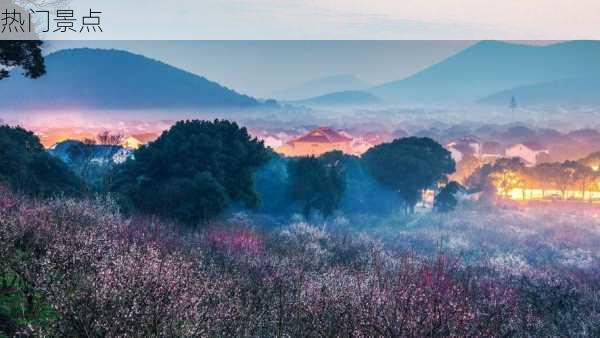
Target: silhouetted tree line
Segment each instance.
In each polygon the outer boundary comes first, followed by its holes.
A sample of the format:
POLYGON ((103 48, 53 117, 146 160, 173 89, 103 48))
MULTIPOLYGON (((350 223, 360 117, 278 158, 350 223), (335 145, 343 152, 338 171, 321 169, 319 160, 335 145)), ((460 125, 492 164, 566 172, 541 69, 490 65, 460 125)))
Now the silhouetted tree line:
MULTIPOLYGON (((447 151, 431 139, 413 137, 400 139, 374 147, 360 158, 335 151, 316 157, 283 158, 266 149, 262 142, 248 134, 247 130, 230 121, 223 120, 205 121, 179 121, 155 141, 135 151, 133 158, 118 166, 105 177, 102 190, 115 193, 125 211, 136 211, 171 218, 185 224, 194 225, 209 221, 231 206, 240 205, 252 208, 260 207, 261 199, 271 205, 271 213, 277 209, 293 212, 295 207, 307 217, 315 213, 325 217, 332 215, 343 202, 366 205, 375 203, 380 189, 389 190, 388 196, 395 194, 407 213, 411 213, 420 198, 420 190, 433 188, 454 170, 454 163, 447 151)), ((0 150, 3 160, 0 164, 0 178, 15 190, 42 197, 58 193, 84 193, 84 184, 63 163, 46 152, 35 135, 20 128, 2 127, 0 137, 0 150)), ((443 210, 454 207, 450 201, 443 210)))
POLYGON ((68 195, 81 195, 85 189, 83 182, 66 167, 65 163, 46 152, 38 138, 31 132, 19 127, 0 126, 0 184, 6 185, 14 191, 34 197, 46 197, 60 193, 68 195))
POLYGON ((500 159, 491 164, 487 164, 476 170, 466 181, 466 185, 472 189, 490 194, 500 193, 502 195, 508 194, 512 189, 521 188, 525 195, 525 189, 535 189, 542 190, 542 196, 546 196, 545 190, 559 190, 562 198, 566 198, 566 191, 578 191, 584 196, 593 189, 597 189, 600 177, 599 172, 593 169, 593 161, 597 159, 597 155, 593 154, 579 161, 571 161, 544 163, 539 164, 533 167, 526 167, 520 159, 516 158, 500 159))
MULTIPOLYGON (((388 190, 387 198, 395 202, 394 193, 408 214, 420 198, 419 192, 423 189, 432 188, 454 170, 454 163, 445 149, 431 139, 415 137, 400 139, 374 147, 361 158, 334 151, 315 157, 283 158, 267 149, 259 139, 251 137, 246 129, 226 120, 202 121, 179 121, 155 141, 135 151, 133 158, 118 166, 104 178, 103 191, 115 193, 125 211, 138 211, 174 219, 185 224, 195 225, 209 221, 231 206, 240 205, 253 208, 261 206, 261 199, 271 206, 270 213, 278 209, 293 212, 295 207, 307 217, 315 213, 325 217, 332 215, 345 200, 350 205, 366 205, 375 203, 381 190, 388 190)), ((0 131, 0 151, 3 155, 0 164, 0 176, 12 189, 32 195, 44 197, 59 193, 73 194, 85 192, 86 186, 63 163, 46 152, 35 135, 23 129, 4 126, 0 131)))

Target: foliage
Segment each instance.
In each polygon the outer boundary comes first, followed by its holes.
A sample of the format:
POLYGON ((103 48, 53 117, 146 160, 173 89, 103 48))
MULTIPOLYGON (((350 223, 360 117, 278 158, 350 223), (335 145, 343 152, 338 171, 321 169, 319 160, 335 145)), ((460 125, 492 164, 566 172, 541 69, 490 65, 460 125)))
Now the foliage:
POLYGON ((290 207, 288 192, 289 179, 287 170, 288 160, 275 152, 270 151, 270 161, 256 171, 253 182, 255 190, 261 202, 257 210, 261 212, 267 213, 272 215, 285 213, 289 211, 290 207))
POLYGON ((439 212, 447 212, 453 210, 457 206, 457 201, 455 196, 459 191, 463 189, 461 185, 455 181, 451 181, 443 187, 435 197, 434 204, 434 209, 439 212))
POLYGON ((518 158, 501 158, 492 163, 488 163, 477 169, 466 179, 466 185, 476 191, 483 191, 490 194, 495 193, 497 188, 499 188, 503 191, 509 191, 517 180, 514 174, 524 169, 525 167, 524 163, 518 158))
POLYGON ((253 174, 262 165, 267 162, 269 157, 262 142, 250 137, 246 129, 240 127, 235 123, 224 120, 207 121, 194 120, 178 122, 155 141, 135 151, 133 160, 128 161, 115 171, 110 183, 110 189, 122 193, 125 198, 125 204, 129 204, 142 211, 169 217, 191 225, 210 219, 226 208, 230 202, 243 202, 252 208, 260 203, 253 187, 253 174))
POLYGON ((329 216, 335 211, 339 204, 346 186, 345 177, 345 170, 343 164, 344 154, 339 151, 333 151, 324 154, 318 157, 311 156, 303 157, 291 160, 288 164, 289 184, 289 194, 292 201, 299 202, 302 207, 303 214, 308 217, 313 209, 325 216, 329 216))
POLYGON ((19 127, 0 126, 0 184, 5 184, 13 190, 32 196, 45 197, 60 193, 70 195, 83 193, 84 188, 83 183, 69 170, 64 163, 48 154, 40 143, 38 138, 32 133, 19 127))
POLYGON ((457 183, 465 184, 466 181, 473 173, 484 165, 484 160, 481 159, 472 155, 465 155, 456 165, 456 172, 450 175, 449 179, 452 180, 459 182, 457 183))
POLYGON ((360 157, 346 155, 343 160, 346 176, 346 188, 344 194, 340 203, 339 210, 345 214, 385 215, 396 211, 401 201, 398 194, 394 191, 383 185, 372 177, 361 161, 360 157))
MULTIPOLYGON (((485 254, 502 250, 498 240, 516 250, 529 250, 529 259, 540 259, 540 244, 549 239, 566 242, 590 239, 591 230, 580 238, 557 238, 557 230, 572 225, 572 217, 551 217, 560 223, 551 228, 532 221, 527 214, 500 211, 483 218, 478 211, 463 210, 460 218, 456 211, 445 214, 432 214, 411 230, 414 235, 430 236, 429 241, 437 242, 435 229, 448 232, 449 236, 472 235, 477 246, 466 248, 480 253, 480 258, 466 266, 451 253, 466 247, 448 247, 447 254, 435 254, 430 249, 425 257, 397 246, 410 245, 409 234, 397 229, 383 234, 358 235, 348 232, 299 222, 265 234, 238 223, 206 229, 194 234, 176 233, 166 224, 141 218, 123 219, 112 200, 80 201, 62 198, 36 203, 5 192, 0 195, 0 255, 2 274, 17 274, 25 283, 18 287, 25 296, 20 299, 27 315, 15 314, 19 332, 28 329, 39 336, 379 336, 592 336, 597 335, 599 280, 597 261, 585 270, 560 268, 542 261, 519 273, 521 277, 504 273, 496 257, 485 254), (514 242, 514 226, 523 231, 532 227, 539 243, 524 244, 530 237, 514 242), (47 320, 32 320, 34 313, 47 315, 47 320), (29 308, 27 295, 34 295, 38 300, 29 308)), ((585 226, 589 230, 597 221, 590 216, 585 226)), ((572 236, 573 232, 561 231, 562 236, 572 236)), ((590 242, 582 248, 593 248, 595 244, 590 242)), ((506 260, 506 269, 514 266, 506 260)), ((2 289, 2 303, 7 291, 2 289)))
POLYGON ((110 145, 98 144, 90 142, 83 142, 72 140, 67 140, 58 143, 49 149, 49 153, 63 161, 71 171, 79 177, 91 188, 102 190, 107 176, 116 165, 124 162, 133 152, 118 145, 110 145))
POLYGON ((413 210, 419 198, 419 191, 430 187, 455 170, 455 163, 451 158, 450 153, 439 144, 429 138, 409 137, 395 140, 390 143, 383 143, 368 150, 362 157, 365 164, 371 174, 379 181, 393 190, 398 191, 405 204, 405 209, 407 213, 413 210))
POLYGON ((124 135, 122 134, 111 134, 110 131, 106 130, 104 131, 99 133, 96 137, 97 143, 105 145, 119 145, 121 144, 124 137, 124 135))
POLYGON ((586 196, 586 192, 597 185, 599 176, 597 172, 583 161, 548 162, 539 164, 534 167, 525 167, 523 163, 517 158, 511 159, 499 159, 494 163, 485 165, 471 175, 467 181, 468 185, 477 190, 483 190, 490 193, 494 192, 498 192, 505 197, 515 188, 531 188, 540 189, 543 191, 552 189, 560 191, 562 199, 565 199, 567 190, 580 191, 582 196, 586 196))
MULTIPOLYGON (((336 210, 345 214, 389 214, 395 210, 400 202, 398 194, 376 181, 367 171, 362 164, 359 157, 348 155, 342 155, 340 163, 343 168, 345 185, 336 210)), ((270 161, 256 172, 254 179, 255 189, 262 203, 256 211, 275 216, 289 215, 298 211, 297 204, 290 200, 290 179, 288 171, 288 163, 298 159, 288 158, 272 153, 270 161)))
POLYGON ((24 70, 24 75, 31 78, 38 78, 46 73, 41 47, 42 45, 42 41, 36 40, 0 40, 0 80, 9 76, 9 71, 5 68, 20 67, 24 70))

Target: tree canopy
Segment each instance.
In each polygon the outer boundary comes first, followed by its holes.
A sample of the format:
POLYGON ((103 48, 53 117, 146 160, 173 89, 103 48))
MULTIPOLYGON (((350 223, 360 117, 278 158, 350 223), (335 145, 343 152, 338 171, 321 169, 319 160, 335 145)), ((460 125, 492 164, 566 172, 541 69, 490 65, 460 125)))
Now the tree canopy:
POLYGON ((39 141, 38 137, 31 132, 19 127, 0 126, 0 182, 6 185, 14 191, 37 197, 46 197, 54 194, 63 193, 69 195, 81 193, 84 189, 83 183, 69 170, 63 162, 47 153, 39 141))
POLYGON ((256 169, 268 161, 269 156, 263 142, 251 137, 245 128, 240 128, 236 123, 225 120, 204 121, 200 120, 178 122, 155 141, 134 151, 134 160, 128 161, 114 172, 111 178, 110 189, 122 193, 126 204, 147 212, 163 215, 188 224, 194 224, 208 220, 223 210, 232 202, 242 202, 251 207, 256 207, 259 203, 259 199, 253 188, 253 175, 256 169))
POLYGON ((395 140, 390 143, 383 143, 368 150, 362 157, 364 164, 374 178, 391 189, 398 192, 405 205, 406 213, 413 211, 415 205, 419 199, 419 191, 431 187, 438 181, 455 170, 455 164, 451 157, 450 153, 439 144, 430 138, 410 137, 395 140))
POLYGON ((43 56, 41 51, 42 41, 36 40, 0 40, 0 80, 9 76, 9 69, 15 67, 21 67, 24 71, 24 75, 31 78, 38 78, 46 73, 43 56))
POLYGON ((323 154, 319 157, 310 156, 297 158, 292 160, 288 163, 289 185, 289 193, 291 200, 300 203, 305 216, 309 216, 311 211, 315 210, 319 212, 324 216, 329 216, 336 210, 340 202, 346 186, 345 171, 343 164, 344 153, 338 151, 334 151, 323 154))
POLYGON ((464 188, 461 185, 455 181, 451 181, 442 188, 435 198, 434 203, 434 209, 438 212, 448 212, 452 210, 456 207, 457 203, 456 194, 464 188))

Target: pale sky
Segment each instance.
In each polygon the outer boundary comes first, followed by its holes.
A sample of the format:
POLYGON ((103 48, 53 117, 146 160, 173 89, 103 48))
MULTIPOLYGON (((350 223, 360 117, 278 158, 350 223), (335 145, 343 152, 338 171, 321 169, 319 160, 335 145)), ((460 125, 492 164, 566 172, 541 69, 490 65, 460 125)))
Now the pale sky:
MULTIPOLYGON (((504 40, 551 40, 600 39, 600 0, 323 0, 175 0, 165 1, 119 0, 62 0, 80 16, 91 10, 101 11, 103 33, 52 34, 41 37, 47 40, 78 39, 88 42, 74 42, 72 46, 94 46, 123 49, 142 54, 204 76, 244 93, 256 96, 268 96, 274 91, 320 77, 342 74, 352 74, 373 85, 406 77, 467 47, 475 40, 487 39, 504 40), (374 43, 341 42, 329 43, 298 41, 294 43, 266 41, 202 42, 188 40, 411 40, 374 43), (167 40, 172 42, 135 42, 114 40, 167 40), (442 42, 425 42, 412 40, 449 40, 442 42)), ((49 50, 66 47, 63 42, 57 42, 49 50)))
POLYGON ((181 39, 199 40, 248 39, 453 39, 503 39, 561 39, 600 39, 600 1, 596 0, 382 0, 173 0, 166 1, 120 0, 78 0, 70 2, 70 6, 81 16, 91 9, 102 12, 103 34, 49 35, 44 38, 59 39, 69 38, 80 39, 172 40, 181 39))

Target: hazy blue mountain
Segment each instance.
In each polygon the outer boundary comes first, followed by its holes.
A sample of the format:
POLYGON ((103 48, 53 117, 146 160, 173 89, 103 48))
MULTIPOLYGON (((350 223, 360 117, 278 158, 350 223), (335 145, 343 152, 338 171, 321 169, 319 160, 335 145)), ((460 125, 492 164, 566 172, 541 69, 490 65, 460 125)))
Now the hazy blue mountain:
POLYGON ((309 106, 357 106, 379 104, 384 102, 378 97, 370 93, 362 91, 342 91, 323 95, 308 99, 291 102, 294 104, 299 104, 309 106))
POLYGON ((574 78, 549 81, 530 85, 520 86, 499 92, 481 99, 480 103, 504 106, 508 106, 513 96, 518 106, 545 105, 582 106, 596 106, 600 105, 600 77, 592 78, 574 78))
POLYGON ((561 79, 600 76, 600 41, 573 41, 544 46, 537 46, 491 41, 482 41, 460 52, 405 79, 388 83, 372 88, 373 93, 388 101, 411 103, 458 103, 473 102, 487 96, 510 88, 561 79))
POLYGON ((47 74, 35 80, 27 79, 14 71, 10 78, 0 81, 0 108, 31 109, 58 109, 71 107, 81 109, 133 109, 190 108, 198 110, 216 108, 242 108, 258 106, 259 102, 251 97, 237 93, 205 78, 158 61, 124 51, 82 48, 57 51, 47 56, 45 61, 47 74))
POLYGON ((303 100, 331 93, 345 91, 359 91, 367 89, 369 87, 365 82, 352 75, 344 74, 315 79, 307 82, 290 88, 273 93, 274 98, 282 100, 303 100))

